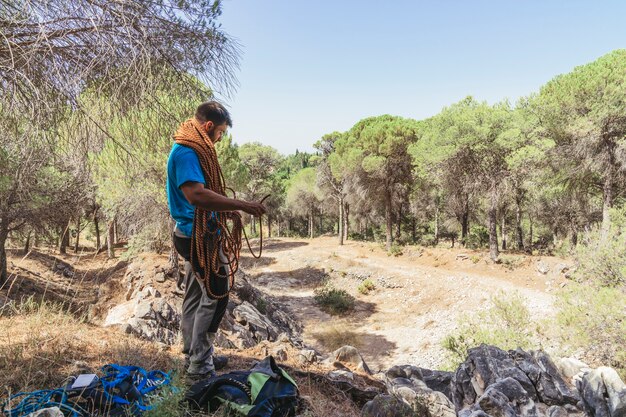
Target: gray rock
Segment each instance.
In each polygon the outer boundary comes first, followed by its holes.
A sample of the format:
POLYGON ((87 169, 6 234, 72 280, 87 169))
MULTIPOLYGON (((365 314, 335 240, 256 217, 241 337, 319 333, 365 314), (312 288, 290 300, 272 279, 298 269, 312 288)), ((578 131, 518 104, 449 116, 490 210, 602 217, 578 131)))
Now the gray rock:
POLYGON ((385 394, 381 394, 376 396, 373 400, 367 402, 364 406, 361 412, 362 417, 410 417, 414 416, 413 409, 403 401, 393 396, 385 394))
POLYGON ((517 417, 517 414, 514 409, 509 403, 508 399, 505 394, 502 393, 496 389, 491 387, 478 399, 477 403, 481 410, 493 417, 517 417))
POLYGON ((141 319, 145 319, 154 318, 155 316, 152 307, 152 302, 148 301, 143 301, 138 304, 135 308, 134 315, 137 318, 141 319))
POLYGON ((552 406, 548 408, 547 413, 547 417, 568 417, 568 413, 566 409, 560 406, 552 406))
POLYGON ((157 272, 155 275, 155 281, 158 283, 164 283, 166 279, 165 274, 164 272, 157 272))
POLYGON ((548 274, 549 270, 550 272, 550 267, 544 262, 540 260, 536 262, 536 270, 540 273, 544 275, 548 274))
POLYGON ((354 380, 354 375, 352 372, 344 370, 333 370, 335 371, 330 371, 328 374, 330 378, 335 379, 339 379, 350 380, 350 381, 354 380))
POLYGON ((260 313, 253 305, 246 301, 245 300, 242 304, 234 308, 233 313, 235 320, 241 324, 248 325, 250 329, 254 334, 257 341, 268 340, 272 341, 275 340, 280 332, 278 328, 265 316, 260 313))
POLYGON ((557 366, 560 373, 562 375, 569 380, 578 374, 583 370, 587 370, 590 369, 588 365, 581 361, 577 359, 569 357, 571 358, 562 358, 558 361, 557 366))
POLYGON ((299 352, 297 360, 302 364, 314 363, 317 359, 317 356, 315 351, 311 349, 303 349, 299 352))
POLYGON ((614 369, 606 367, 601 367, 597 369, 587 373, 577 385, 578 390, 581 394, 583 406, 588 415, 594 417, 626 417, 626 386, 614 369))
POLYGON ((346 364, 350 364, 355 365, 357 370, 371 374, 371 372, 369 368, 362 357, 357 349, 351 346, 346 345, 338 349, 332 353, 327 360, 327 362, 338 362, 346 364))
POLYGON ((270 353, 275 359, 279 361, 283 361, 287 360, 288 357, 287 352, 284 348, 280 347, 278 347, 273 349, 270 353))

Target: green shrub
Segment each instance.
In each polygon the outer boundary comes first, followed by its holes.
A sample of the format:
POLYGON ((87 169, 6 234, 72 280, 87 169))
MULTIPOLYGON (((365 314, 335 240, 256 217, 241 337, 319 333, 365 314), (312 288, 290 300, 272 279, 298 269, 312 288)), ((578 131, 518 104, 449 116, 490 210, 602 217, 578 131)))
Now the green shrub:
POLYGON ((471 261, 475 264, 477 264, 481 259, 481 257, 477 255, 472 255, 470 258, 471 261))
POLYGON ((357 289, 359 293, 366 295, 370 293, 372 291, 376 289, 376 287, 374 283, 371 279, 366 279, 359 285, 357 289))
POLYGON ((265 299, 260 297, 260 298, 257 299, 256 303, 256 307, 258 311, 262 314, 266 314, 267 312, 268 303, 265 299))
POLYGON ((314 291, 314 299, 323 311, 333 315, 343 314, 349 311, 353 310, 355 301, 354 297, 350 295, 345 291, 334 288, 331 284, 327 283, 326 285, 314 291))
POLYGON ((390 249, 388 253, 389 256, 392 256, 391 255, 395 257, 401 256, 403 253, 403 247, 397 244, 393 244, 390 249))
POLYGON ((617 288, 603 287, 593 283, 573 283, 561 291, 558 295, 559 311, 557 317, 560 338, 565 345, 573 351, 583 351, 586 360, 616 368, 623 378, 626 378, 626 303, 626 293, 617 288))
POLYGON ((466 247, 473 249, 478 249, 486 247, 489 241, 489 234, 487 229, 483 226, 471 226, 469 234, 468 232, 466 247))
POLYGON ((584 282, 597 281, 602 286, 626 288, 626 208, 611 211, 612 225, 608 235, 603 239, 599 228, 585 235, 582 240, 582 244, 578 245, 576 255, 579 267, 574 276, 577 281, 584 282))
POLYGON ((444 365, 446 369, 454 370, 466 359, 468 350, 483 343, 496 346, 502 349, 530 348, 533 337, 532 330, 533 326, 530 319, 530 313, 526 307, 524 298, 518 293, 507 294, 500 292, 491 298, 492 307, 478 313, 473 317, 466 316, 460 319, 457 333, 446 336, 442 345, 447 351, 444 365))
POLYGON ((499 262, 500 263, 508 269, 513 270, 520 267, 523 263, 524 262, 524 258, 522 257, 506 255, 501 255, 498 260, 499 262))

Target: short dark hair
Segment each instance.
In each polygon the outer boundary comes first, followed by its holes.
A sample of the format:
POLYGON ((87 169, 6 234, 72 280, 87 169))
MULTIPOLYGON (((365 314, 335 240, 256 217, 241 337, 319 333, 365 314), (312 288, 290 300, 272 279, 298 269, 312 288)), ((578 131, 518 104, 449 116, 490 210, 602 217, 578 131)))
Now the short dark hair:
POLYGON ((216 101, 209 101, 203 103, 199 105, 196 111, 195 117, 201 122, 205 122, 210 121, 218 125, 226 123, 229 127, 232 127, 232 121, 229 113, 223 105, 216 101))

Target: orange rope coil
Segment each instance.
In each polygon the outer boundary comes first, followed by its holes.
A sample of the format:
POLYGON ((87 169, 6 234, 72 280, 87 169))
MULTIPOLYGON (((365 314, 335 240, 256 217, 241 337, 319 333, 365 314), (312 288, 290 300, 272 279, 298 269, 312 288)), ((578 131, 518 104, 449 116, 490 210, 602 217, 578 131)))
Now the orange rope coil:
MULTIPOLYGON (((234 286, 234 276, 239 267, 239 262, 242 245, 242 232, 245 236, 247 245, 255 259, 260 257, 262 252, 262 226, 260 237, 260 250, 258 256, 253 253, 243 226, 241 214, 237 211, 214 212, 195 206, 190 259, 195 274, 201 278, 209 296, 215 299, 221 299, 227 297, 234 286), (211 287, 210 282, 211 273, 215 274, 219 279, 229 279, 228 290, 223 294, 216 294, 211 287), (195 270, 194 258, 204 273, 200 276, 195 270), (229 271, 225 274, 220 273, 221 266, 225 264, 229 271), (224 257, 220 259, 220 249, 224 257)), ((197 155, 205 178, 205 188, 224 196, 227 188, 218 160, 214 145, 198 121, 193 118, 182 123, 174 137, 176 143, 193 149, 197 155)))

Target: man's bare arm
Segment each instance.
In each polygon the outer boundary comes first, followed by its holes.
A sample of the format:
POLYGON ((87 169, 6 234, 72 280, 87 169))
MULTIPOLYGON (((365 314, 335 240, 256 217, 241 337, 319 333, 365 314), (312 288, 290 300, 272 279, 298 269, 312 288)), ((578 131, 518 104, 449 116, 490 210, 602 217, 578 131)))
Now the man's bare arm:
POLYGON ((265 208, 261 203, 251 202, 226 197, 205 188, 202 183, 194 182, 187 182, 180 187, 188 202, 193 205, 212 211, 229 211, 240 210, 252 215, 259 216, 265 213, 265 208))

